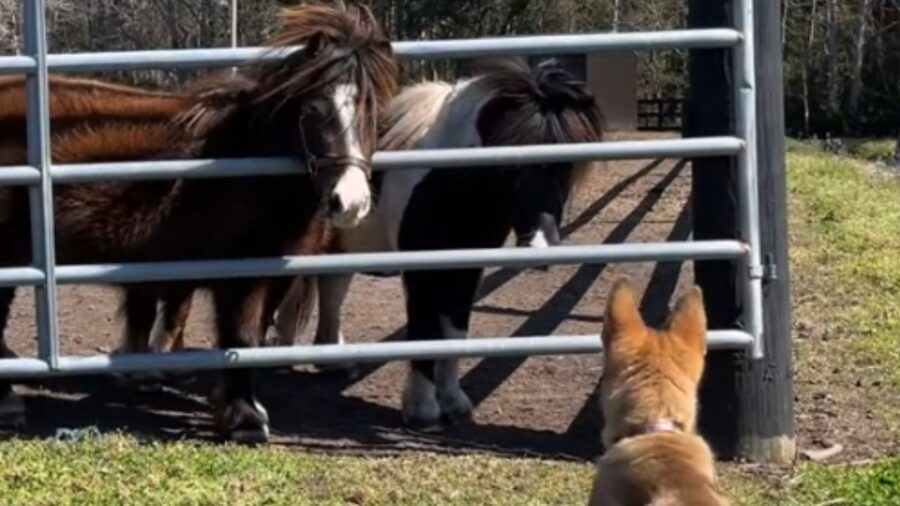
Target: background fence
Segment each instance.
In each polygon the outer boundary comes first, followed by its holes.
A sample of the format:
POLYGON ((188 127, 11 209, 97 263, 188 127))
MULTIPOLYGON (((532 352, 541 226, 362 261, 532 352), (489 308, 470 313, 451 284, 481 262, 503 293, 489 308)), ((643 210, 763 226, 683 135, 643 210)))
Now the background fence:
POLYGON ((648 131, 665 131, 670 130, 681 131, 683 122, 683 116, 685 112, 684 100, 680 98, 673 98, 661 99, 658 98, 654 99, 638 99, 638 129, 648 131))
POLYGON ((28 185, 30 189, 34 262, 32 266, 0 269, 0 286, 31 285, 37 290, 38 358, 0 359, 0 377, 45 376, 147 370, 166 370, 285 365, 310 362, 323 363, 350 359, 356 362, 476 356, 594 353, 601 351, 600 336, 500 338, 220 350, 149 355, 60 356, 56 309, 57 283, 121 283, 193 278, 219 278, 491 266, 517 267, 553 264, 727 259, 741 263, 738 283, 744 293, 743 328, 708 333, 711 348, 749 348, 756 359, 762 357, 762 268, 760 260, 756 128, 753 1, 743 0, 735 10, 735 27, 638 33, 543 36, 395 43, 396 54, 405 59, 449 59, 512 55, 561 55, 603 51, 726 48, 732 50, 736 135, 677 140, 610 142, 601 144, 479 148, 378 153, 375 158, 375 170, 401 170, 424 166, 436 168, 508 164, 542 164, 550 162, 652 158, 736 157, 740 175, 736 189, 739 197, 740 240, 695 241, 681 243, 561 246, 547 250, 505 249, 360 254, 232 260, 94 265, 55 265, 52 185, 119 180, 280 175, 298 170, 290 159, 231 159, 51 165, 47 73, 160 68, 192 68, 241 65, 262 57, 262 48, 147 51, 71 54, 46 54, 46 0, 25 1, 25 55, 0 58, 0 74, 27 74, 28 166, 0 169, 0 185, 28 185))

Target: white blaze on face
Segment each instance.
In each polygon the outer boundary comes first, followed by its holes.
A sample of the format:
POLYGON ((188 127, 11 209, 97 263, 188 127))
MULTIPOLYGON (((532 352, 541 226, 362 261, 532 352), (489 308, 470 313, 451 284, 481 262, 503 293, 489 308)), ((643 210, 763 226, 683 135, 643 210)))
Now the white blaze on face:
MULTIPOLYGON (((352 165, 344 168, 343 172, 335 184, 331 198, 336 198, 340 204, 330 217, 335 226, 343 228, 356 226, 369 213, 371 206, 371 192, 367 176, 362 168, 352 165)), ((352 158, 364 159, 363 151, 358 134, 354 124, 356 120, 358 91, 357 86, 350 84, 341 84, 336 87, 333 100, 342 132, 342 138, 345 145, 345 153, 352 158)))

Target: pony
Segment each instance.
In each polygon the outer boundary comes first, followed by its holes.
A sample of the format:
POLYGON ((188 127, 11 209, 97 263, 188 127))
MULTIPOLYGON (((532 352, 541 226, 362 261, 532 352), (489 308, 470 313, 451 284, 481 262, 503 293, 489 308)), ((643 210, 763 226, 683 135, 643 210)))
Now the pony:
MULTIPOLYGON (((54 163, 112 161, 133 159, 289 156, 310 171, 279 177, 240 177, 205 180, 129 181, 54 186, 57 261, 61 263, 132 262, 252 257, 318 253, 326 249, 334 230, 355 226, 371 211, 371 158, 377 142, 378 119, 395 92, 399 69, 390 42, 367 6, 304 5, 281 11, 281 31, 269 44, 272 51, 283 51, 290 46, 304 46, 273 64, 260 63, 236 74, 204 80, 178 94, 154 94, 93 82, 51 80, 52 156, 54 163)), ((155 313, 145 305, 202 287, 211 289, 215 303, 218 348, 259 346, 266 320, 292 282, 284 277, 171 281, 126 285, 123 311, 126 319, 123 351, 140 351, 155 313)), ((241 443, 263 442, 268 439, 269 414, 256 398, 253 369, 225 370, 213 395, 215 425, 221 435, 241 443)), ((28 190, 4 187, 0 189, 0 266, 20 265, 30 262, 28 190)), ((0 83, 0 152, 5 163, 23 163, 24 137, 22 78, 0 83)), ((24 407, 8 381, 0 381, 0 424, 24 424, 24 407)), ((5 326, 15 288, 0 288, 0 325, 5 326)))
MULTIPOLYGON (((372 214, 357 227, 337 231, 327 253, 402 251, 501 247, 509 233, 541 232, 541 216, 549 216, 557 224, 568 195, 583 179, 591 164, 562 163, 536 167, 519 165, 432 170, 428 168, 386 172, 373 179, 379 202, 372 214)), ((573 77, 552 60, 532 68, 515 61, 497 61, 482 68, 477 76, 452 83, 439 81, 416 84, 401 91, 380 122, 379 148, 383 150, 597 142, 602 139, 602 117, 593 96, 573 77)), ((408 323, 407 339, 466 338, 470 314, 483 269, 402 272, 408 323)), ((299 276, 273 315, 267 345, 291 345, 306 325, 317 300, 320 308, 315 344, 343 343, 339 313, 354 275, 299 276)), ((471 417, 472 404, 459 386, 457 360, 413 361, 403 398, 403 420, 407 425, 424 430, 440 430, 445 422, 460 423, 471 417)), ((190 302, 189 293, 180 298, 161 300, 153 332, 155 352, 184 345, 179 341, 190 302)))
MULTIPOLYGON (((406 251, 501 247, 511 230, 521 231, 544 216, 562 212, 561 194, 567 196, 583 180, 592 164, 561 163, 544 166, 513 165, 432 170, 426 168, 386 173, 379 190, 379 204, 374 214, 358 227, 340 231, 331 252, 406 251)), ((598 142, 602 140, 602 117, 595 100, 582 84, 552 60, 531 68, 516 60, 491 62, 475 76, 455 83, 421 84, 400 95, 384 119, 381 140, 388 150, 396 143, 412 142, 422 149, 515 145, 598 142), (416 94, 417 107, 436 115, 431 126, 416 140, 416 132, 422 132, 422 114, 415 114, 403 101, 416 94)), ((407 339, 466 338, 471 312, 483 268, 454 270, 403 271, 407 318, 407 339)), ((456 424, 471 418, 472 404, 459 385, 458 360, 412 361, 402 401, 403 422, 420 430, 441 430, 445 423, 456 424)), ((316 279, 320 312, 315 343, 341 343, 340 310, 353 276, 329 275, 316 279)), ((296 304, 289 294, 282 307, 303 307, 314 292, 311 280, 298 282, 304 293, 296 304)), ((274 327, 292 338, 299 332, 290 333, 293 316, 289 310, 274 327)), ((298 329, 302 331, 307 311, 299 311, 298 329)))

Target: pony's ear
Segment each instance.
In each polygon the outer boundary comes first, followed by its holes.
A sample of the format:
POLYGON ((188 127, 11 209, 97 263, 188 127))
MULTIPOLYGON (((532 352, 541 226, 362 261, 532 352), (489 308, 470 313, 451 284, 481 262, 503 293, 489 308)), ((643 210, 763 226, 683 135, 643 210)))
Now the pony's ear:
POLYGON ((604 349, 609 350, 617 342, 621 340, 630 340, 642 338, 646 335, 647 329, 639 311, 634 293, 629 280, 625 278, 617 279, 610 291, 604 319, 603 338, 604 349))
POLYGON ((701 350, 704 354, 706 350, 706 342, 707 322, 702 291, 698 286, 694 286, 678 300, 667 325, 667 330, 692 348, 701 350))

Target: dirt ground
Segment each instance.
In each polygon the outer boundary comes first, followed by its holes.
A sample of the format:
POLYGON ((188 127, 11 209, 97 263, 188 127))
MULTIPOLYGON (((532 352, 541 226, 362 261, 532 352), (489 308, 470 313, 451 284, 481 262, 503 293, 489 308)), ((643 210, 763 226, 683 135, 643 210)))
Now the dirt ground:
MULTIPOLYGON (((463 386, 476 405, 475 422, 437 435, 414 433, 403 429, 398 411, 406 365, 399 363, 363 367, 358 377, 314 372, 310 367, 267 371, 260 379, 261 400, 270 410, 274 443, 303 450, 388 453, 413 449, 452 453, 483 452, 582 460, 594 458, 598 454, 601 420, 596 394, 601 362, 599 355, 516 359, 464 360, 463 386)), ((690 279, 690 263, 656 264, 555 266, 547 272, 494 269, 487 271, 473 317, 472 337, 531 336, 550 334, 597 334, 600 328, 605 295, 611 279, 627 273, 644 292, 642 308, 650 321, 660 321, 668 305, 690 279)), ((190 383, 177 383, 147 392, 121 386, 108 377, 90 377, 30 383, 17 387, 27 400, 29 424, 22 436, 53 436, 58 429, 96 426, 103 431, 120 430, 151 439, 212 438, 206 395, 215 373, 203 373, 190 383)), ((690 166, 680 161, 660 160, 604 163, 571 202, 563 232, 567 244, 585 244, 685 240, 690 237, 690 166)), ((107 352, 116 345, 120 328, 115 313, 119 295, 112 289, 89 286, 60 288, 60 318, 63 353, 80 355, 107 352)), ((357 276, 345 307, 344 330, 347 341, 366 342, 401 339, 404 327, 403 295, 399 279, 357 276)), ((6 341, 20 355, 34 355, 35 345, 31 291, 19 291, 6 341)), ((206 294, 196 300, 188 330, 188 347, 208 348, 212 337, 211 314, 206 294)), ((816 438, 801 427, 800 444, 816 438)))
MULTIPOLYGON (((598 452, 600 417, 595 396, 601 361, 597 355, 519 359, 465 360, 463 385, 476 405, 475 423, 437 435, 417 435, 403 429, 398 410, 406 364, 399 363, 365 367, 358 378, 316 372, 310 368, 269 371, 260 380, 262 400, 270 410, 274 442, 305 449, 372 450, 390 451, 413 448, 452 452, 485 451, 590 459, 598 452)), ((494 269, 487 271, 472 322, 472 336, 534 336, 548 334, 598 334, 607 285, 615 276, 628 272, 639 286, 652 280, 652 288, 642 305, 649 314, 660 316, 664 311, 687 265, 615 265, 555 266, 549 272, 494 269)), ((203 373, 193 384, 168 386, 159 391, 142 392, 119 386, 106 376, 36 382, 19 386, 29 409, 28 435, 53 435, 57 429, 95 425, 102 430, 122 430, 154 438, 202 438, 211 437, 206 395, 213 373, 203 373)), ((688 238, 691 217, 685 206, 690 191, 690 170, 684 163, 673 161, 636 161, 603 164, 571 203, 563 233, 569 244, 640 242, 688 238)), ((116 344, 121 326, 115 315, 119 295, 113 289, 91 286, 67 286, 60 289, 59 311, 63 353, 83 355, 110 351, 116 344)), ((403 296, 399 278, 356 277, 345 310, 345 336, 351 342, 401 339, 404 325, 403 296)), ((36 353, 31 290, 19 290, 7 335, 9 346, 23 357, 36 353)), ((212 337, 211 314, 206 294, 197 299, 188 330, 188 347, 208 347, 212 337)))

